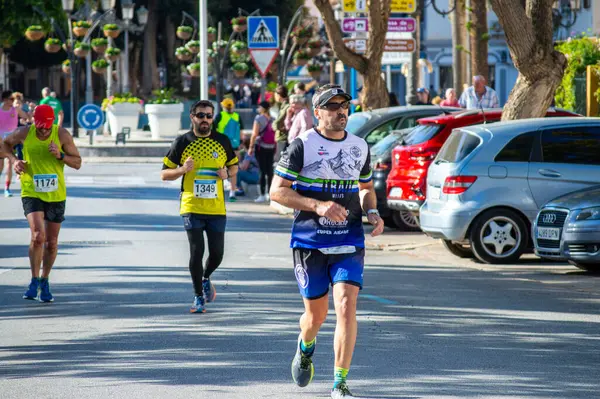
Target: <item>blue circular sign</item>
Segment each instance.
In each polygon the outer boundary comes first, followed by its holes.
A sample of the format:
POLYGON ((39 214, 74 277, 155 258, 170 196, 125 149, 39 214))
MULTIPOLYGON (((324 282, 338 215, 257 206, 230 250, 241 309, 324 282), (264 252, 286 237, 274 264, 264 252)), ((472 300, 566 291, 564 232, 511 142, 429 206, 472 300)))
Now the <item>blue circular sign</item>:
POLYGON ((102 126, 104 122, 104 114, 99 106, 92 104, 86 104, 80 108, 77 117, 79 125, 83 128, 87 130, 95 130, 102 126))

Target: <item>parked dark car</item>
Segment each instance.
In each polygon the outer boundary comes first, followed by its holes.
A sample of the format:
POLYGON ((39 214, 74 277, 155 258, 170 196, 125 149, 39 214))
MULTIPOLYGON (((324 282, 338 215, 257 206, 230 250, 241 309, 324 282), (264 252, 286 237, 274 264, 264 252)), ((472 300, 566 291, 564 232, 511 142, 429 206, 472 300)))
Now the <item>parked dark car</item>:
POLYGON ((429 105, 424 106, 407 106, 393 107, 355 113, 349 117, 346 129, 349 133, 365 139, 370 146, 375 144, 395 130, 399 130, 416 126, 418 119, 457 111, 461 108, 444 107, 429 105))

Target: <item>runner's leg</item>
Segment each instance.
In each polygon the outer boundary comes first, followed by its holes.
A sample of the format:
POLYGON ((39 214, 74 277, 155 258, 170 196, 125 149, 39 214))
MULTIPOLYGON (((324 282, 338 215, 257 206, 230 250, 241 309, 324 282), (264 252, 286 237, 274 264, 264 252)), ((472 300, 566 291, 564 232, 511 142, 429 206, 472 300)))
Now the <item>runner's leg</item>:
POLYGON ((204 240, 204 228, 195 228, 193 229, 186 230, 190 247, 190 255, 189 268, 196 296, 202 297, 203 293, 202 285, 203 269, 203 259, 205 247, 204 240))
POLYGON ((58 244, 58 237, 61 227, 61 223, 55 223, 47 221, 45 226, 46 230, 44 250, 43 257, 43 261, 42 278, 48 278, 54 264, 55 260, 57 256, 58 244))
POLYGON ((31 239, 29 249, 29 255, 32 278, 40 278, 40 270, 44 253, 44 245, 46 240, 46 236, 44 216, 44 211, 35 211, 37 212, 32 212, 27 215, 27 219, 29 223, 31 234, 31 239))
POLYGON ((327 316, 329 304, 328 301, 329 296, 327 295, 317 299, 309 299, 303 298, 305 310, 300 319, 301 336, 302 340, 306 343, 313 341, 316 337, 320 328, 325 321, 327 316))
POLYGON ((222 261, 224 254, 224 249, 225 231, 215 231, 207 229, 207 234, 208 250, 209 252, 205 267, 204 276, 205 279, 209 279, 211 275, 220 265, 222 261))
POLYGON ((270 149, 266 151, 265 158, 265 165, 268 165, 268 168, 266 168, 267 178, 266 194, 268 195, 272 183, 274 172, 274 167, 273 165, 274 161, 275 149, 270 149))
POLYGON ((333 286, 333 295, 336 314, 336 326, 334 338, 335 362, 335 367, 339 367, 348 370, 350 366, 356 341, 357 333, 357 322, 356 315, 359 287, 354 285, 343 283, 338 283, 333 286))
POLYGON ((5 190, 8 191, 10 190, 10 186, 12 179, 12 173, 13 163, 7 157, 7 167, 5 185, 5 190))

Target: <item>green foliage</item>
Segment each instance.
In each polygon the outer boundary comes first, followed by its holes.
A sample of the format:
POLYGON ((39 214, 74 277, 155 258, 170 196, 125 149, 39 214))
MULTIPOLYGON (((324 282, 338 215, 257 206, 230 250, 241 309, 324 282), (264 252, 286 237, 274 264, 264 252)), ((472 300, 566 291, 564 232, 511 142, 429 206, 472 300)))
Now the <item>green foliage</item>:
POLYGON ((110 23, 112 24, 106 24, 103 26, 103 30, 113 31, 118 30, 120 29, 118 25, 114 24, 110 23))
POLYGON ((109 64, 105 59, 99 59, 92 62, 92 66, 98 68, 106 68, 110 65, 109 64))
POLYGON ((44 30, 42 26, 40 25, 31 25, 25 30, 30 31, 42 31, 44 30))
POLYGON ((200 63, 191 63, 193 64, 189 64, 187 67, 188 70, 200 70, 200 63))
POLYGON ((148 104, 176 104, 182 102, 174 96, 175 88, 162 88, 164 89, 155 90, 151 93, 154 95, 154 98, 148 101, 148 104))
POLYGON ((108 106, 117 104, 124 103, 142 104, 142 100, 138 97, 134 97, 131 93, 117 93, 112 96, 104 99, 101 106, 102 110, 107 110, 108 106))
POLYGON ((180 26, 178 26, 177 31, 180 32, 186 32, 191 33, 193 32, 193 28, 192 26, 182 25, 180 26))
POLYGON ((293 59, 303 59, 308 60, 312 58, 312 57, 310 54, 303 50, 299 50, 294 54, 293 59))
POLYGON ((251 57, 247 54, 231 54, 230 59, 231 63, 234 64, 239 62, 248 63, 251 61, 251 57))
POLYGON ((249 67, 247 63, 243 62, 238 62, 234 64, 233 64, 231 68, 232 70, 237 71, 248 71, 249 67))
POLYGON ((231 48, 235 50, 240 51, 247 49, 247 45, 246 42, 242 41, 233 41, 232 45, 231 43, 231 48))
POLYGON ((120 55, 121 51, 119 48, 113 47, 108 47, 105 52, 105 54, 109 56, 120 55))
POLYGON ((557 45, 556 49, 561 52, 567 57, 568 63, 562 81, 555 94, 555 101, 557 106, 565 109, 574 110, 576 105, 575 86, 575 79, 586 71, 586 66, 597 64, 600 60, 600 49, 598 45, 598 39, 589 37, 583 34, 575 38, 572 38, 557 45))
POLYGON ((217 41, 213 42, 212 46, 215 51, 219 49, 219 48, 224 49, 227 47, 228 43, 228 42, 224 40, 219 40, 221 41, 217 41))
POLYGON ((64 66, 70 66, 70 60, 66 59, 68 60, 63 61, 62 64, 64 66))
POLYGON ((196 40, 190 40, 192 41, 188 41, 185 45, 186 48, 195 47, 200 47, 200 42, 196 40))
POLYGON ((307 46, 312 49, 319 48, 323 47, 323 44, 320 39, 314 39, 308 41, 307 46))
POLYGON ((217 33, 217 29, 213 27, 208 27, 207 29, 207 33, 210 34, 215 34, 217 33))
POLYGON ((298 26, 291 31, 291 36, 300 39, 304 39, 312 37, 313 34, 312 27, 298 26))
POLYGON ((73 27, 90 28, 91 28, 91 24, 88 21, 84 20, 79 20, 81 21, 77 21, 73 22, 73 27))
POLYGON ((108 46, 108 40, 105 38, 94 38, 96 39, 92 39, 91 44, 96 47, 104 46, 108 46))
POLYGON ((63 43, 57 38, 49 38, 45 41, 45 45, 60 45, 63 43))
POLYGON ((307 70, 310 72, 315 72, 320 71, 318 72, 322 71, 322 66, 318 64, 308 64, 307 66, 307 70))
POLYGON ((246 25, 247 23, 247 18, 243 16, 242 16, 235 18, 231 19, 231 24, 234 25, 246 25))
POLYGON ((76 41, 75 44, 74 48, 76 49, 78 48, 84 50, 90 50, 91 48, 90 44, 85 42, 76 41))
POLYGON ((473 26, 473 22, 471 21, 470 21, 465 24, 466 29, 470 32, 472 30, 473 26))
POLYGON ((482 34, 481 39, 481 40, 485 41, 489 41, 490 37, 490 34, 486 32, 487 33, 482 34))
POLYGON ((175 52, 176 55, 189 55, 192 53, 185 47, 178 47, 175 52))

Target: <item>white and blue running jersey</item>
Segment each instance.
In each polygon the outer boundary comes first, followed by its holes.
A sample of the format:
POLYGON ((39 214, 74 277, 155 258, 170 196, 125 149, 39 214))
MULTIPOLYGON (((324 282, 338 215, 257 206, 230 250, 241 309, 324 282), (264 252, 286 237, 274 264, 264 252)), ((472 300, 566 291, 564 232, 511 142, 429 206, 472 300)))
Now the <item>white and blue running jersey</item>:
POLYGON ((343 139, 335 140, 324 137, 315 129, 311 129, 298 136, 291 144, 283 155, 276 169, 276 174, 287 180, 294 182, 292 187, 301 195, 321 201, 334 201, 347 209, 348 216, 345 222, 334 222, 313 212, 296 211, 292 229, 291 248, 331 248, 349 246, 364 247, 364 234, 358 184, 371 182, 372 176, 368 144, 362 139, 347 133, 343 139))

